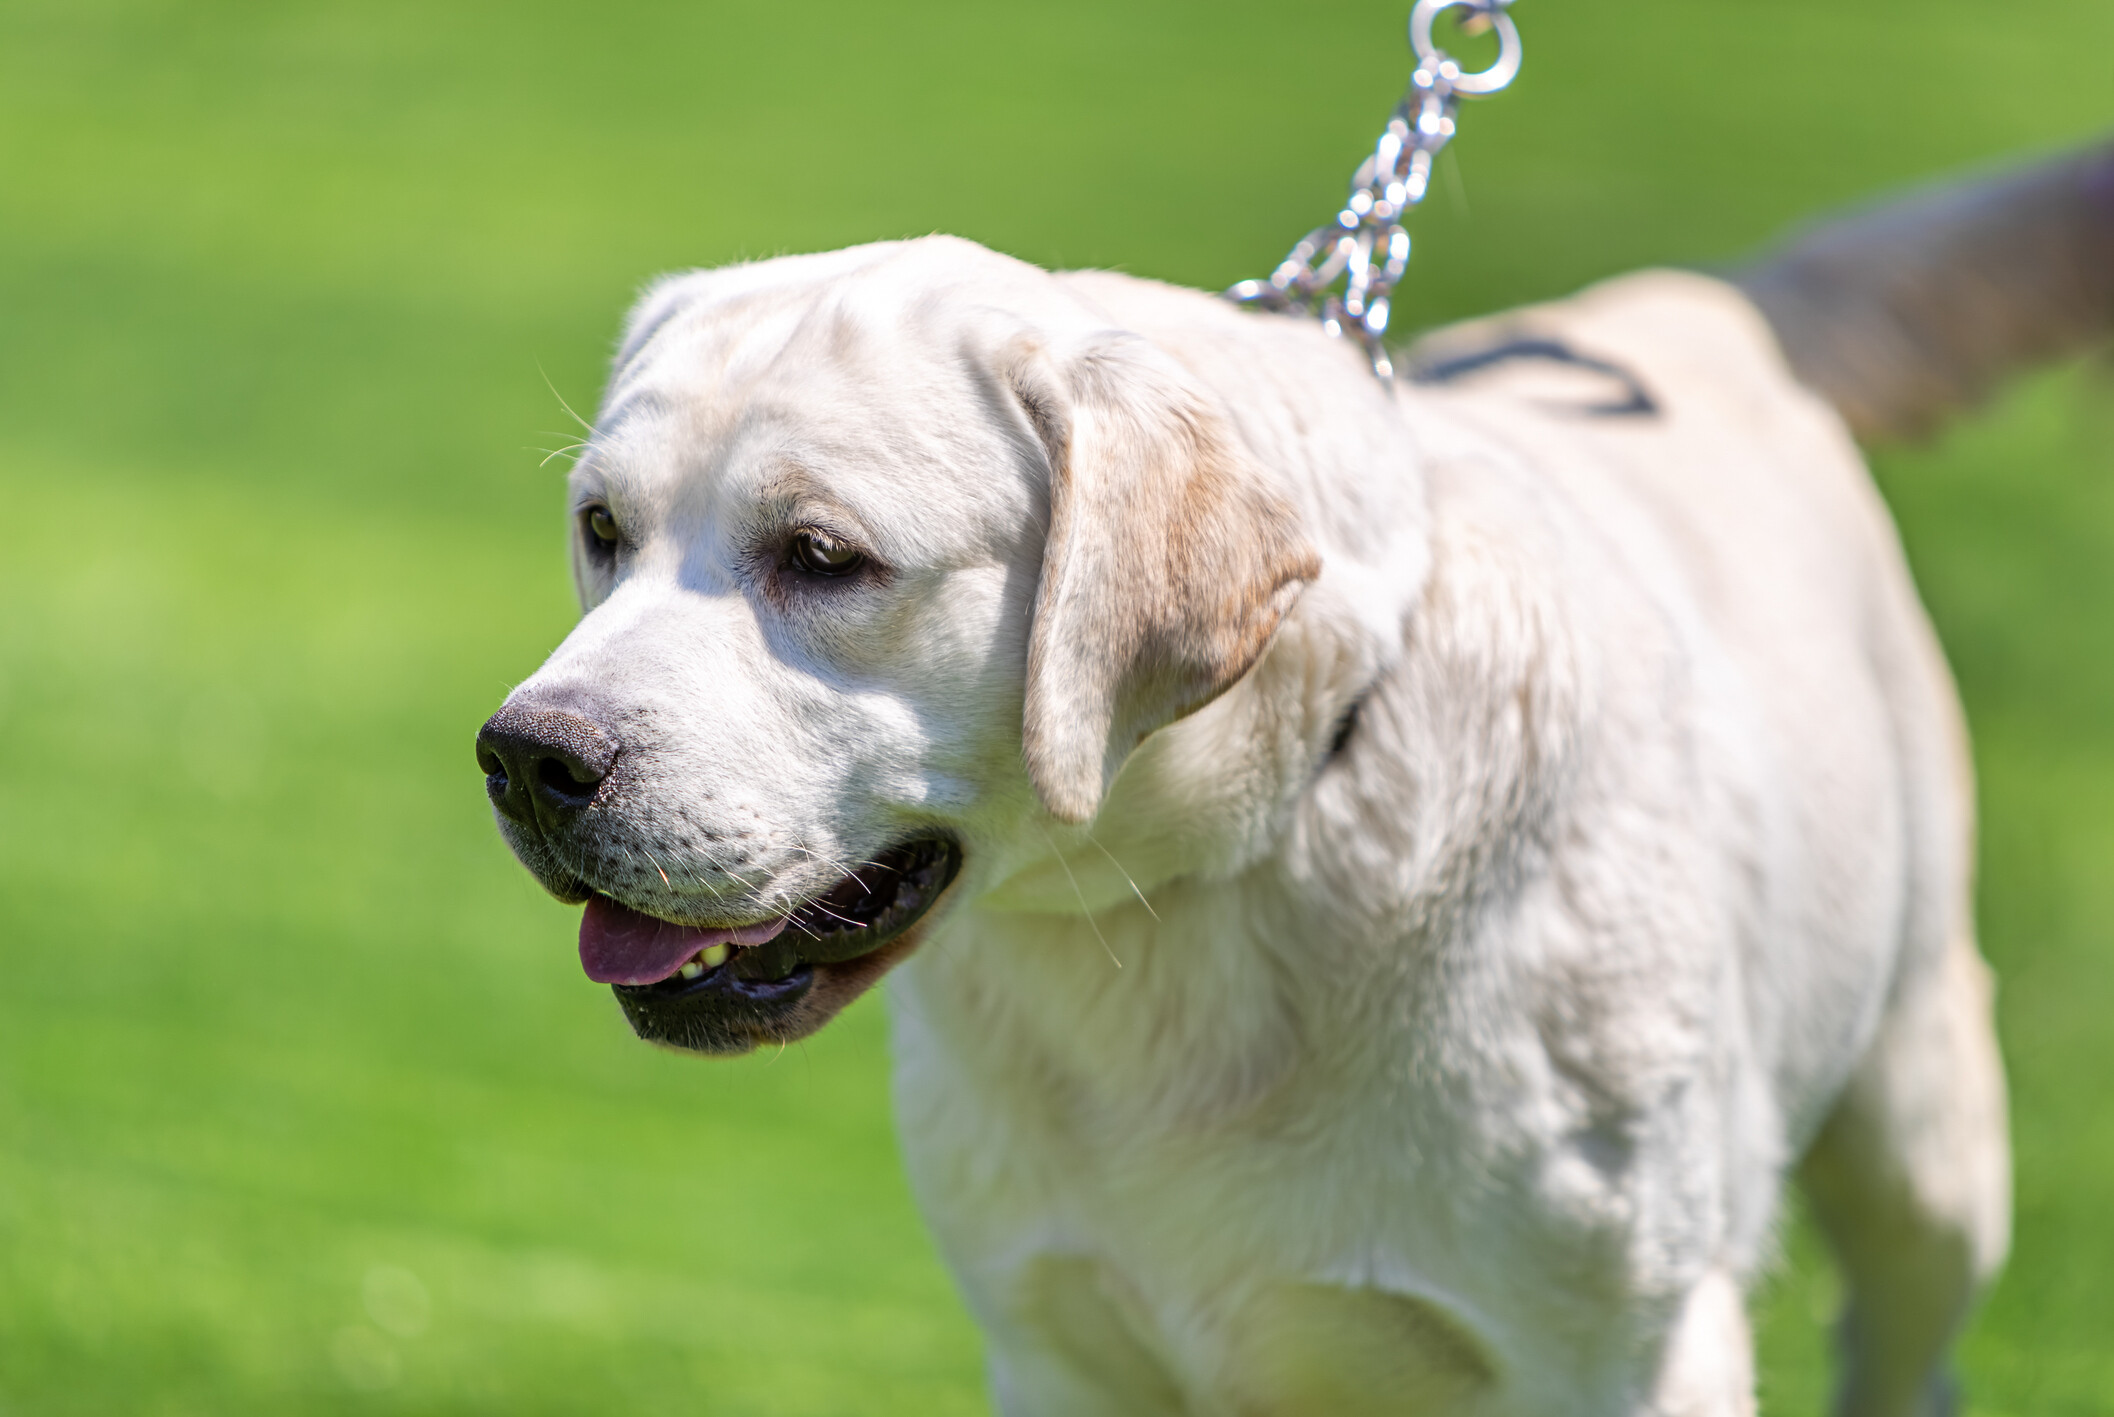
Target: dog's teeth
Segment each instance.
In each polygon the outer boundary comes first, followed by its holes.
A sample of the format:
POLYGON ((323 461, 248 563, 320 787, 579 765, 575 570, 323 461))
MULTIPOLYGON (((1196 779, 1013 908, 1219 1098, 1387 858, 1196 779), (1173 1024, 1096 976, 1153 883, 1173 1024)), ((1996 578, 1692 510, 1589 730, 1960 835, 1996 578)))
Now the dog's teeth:
POLYGON ((680 967, 678 972, 680 977, 685 980, 693 980, 701 976, 705 971, 705 966, 694 959, 680 967))
POLYGON ((698 958, 702 961, 704 969, 716 968, 725 963, 731 953, 728 944, 721 943, 704 948, 698 958))

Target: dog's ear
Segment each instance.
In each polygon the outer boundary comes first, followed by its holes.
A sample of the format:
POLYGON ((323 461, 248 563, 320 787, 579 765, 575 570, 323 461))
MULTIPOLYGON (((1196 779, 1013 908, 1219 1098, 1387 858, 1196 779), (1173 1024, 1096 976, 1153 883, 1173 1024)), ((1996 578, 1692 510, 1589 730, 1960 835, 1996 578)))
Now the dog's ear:
POLYGON ((1168 357, 1137 336, 1109 332, 1062 358, 1029 349, 1008 361, 1007 380, 1045 449, 1050 469, 1050 520, 1029 644, 1023 732, 1025 763, 1045 807, 1063 821, 1092 819, 1110 781, 1145 736, 1210 702, 1248 671, 1320 563, 1290 507, 1246 458, 1209 394, 1168 357))

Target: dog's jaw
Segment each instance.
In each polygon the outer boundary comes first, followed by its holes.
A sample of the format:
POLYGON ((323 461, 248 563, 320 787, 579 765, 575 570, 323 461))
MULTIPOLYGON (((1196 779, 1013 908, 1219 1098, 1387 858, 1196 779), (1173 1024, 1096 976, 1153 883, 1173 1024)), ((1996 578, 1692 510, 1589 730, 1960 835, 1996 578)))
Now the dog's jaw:
POLYGON ((655 996, 652 990, 619 987, 614 991, 628 1021, 639 1038, 683 1052, 732 1057, 763 1047, 800 1041, 823 1027, 916 950, 926 931, 920 926, 870 953, 848 961, 800 966, 785 980, 728 991, 707 1007, 655 996))
POLYGON ((962 851, 950 838, 911 842, 846 875, 841 888, 778 919, 744 928, 702 931, 663 926, 641 951, 608 951, 595 934, 598 914, 612 913, 595 901, 583 921, 582 962, 601 954, 620 963, 601 972, 611 976, 638 962, 644 966, 612 986, 625 1015, 640 1038, 691 1051, 718 1054, 741 1053, 763 1044, 796 1042, 823 1026, 911 952, 960 871, 962 851), (686 950, 698 940, 708 940, 686 964, 686 950))

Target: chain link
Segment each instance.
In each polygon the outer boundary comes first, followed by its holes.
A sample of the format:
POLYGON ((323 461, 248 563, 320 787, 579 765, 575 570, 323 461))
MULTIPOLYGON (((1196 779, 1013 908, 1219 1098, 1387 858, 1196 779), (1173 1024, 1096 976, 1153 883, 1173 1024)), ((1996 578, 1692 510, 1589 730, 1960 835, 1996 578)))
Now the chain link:
POLYGON ((1513 0, 1418 0, 1409 20, 1410 44, 1420 61, 1375 148, 1354 174, 1347 203, 1332 221, 1303 236, 1267 279, 1240 281, 1224 294, 1240 305, 1278 312, 1304 311, 1317 316, 1332 337, 1352 332, 1361 340, 1377 377, 1391 381, 1394 372, 1384 344, 1394 287, 1406 269, 1411 247, 1403 218, 1426 197, 1436 157, 1454 135, 1458 100, 1498 92, 1515 78, 1521 62, 1520 38, 1506 11, 1513 0), (1486 71, 1466 72, 1432 41, 1433 21, 1449 9, 1464 9, 1463 31, 1496 30, 1500 45, 1499 57, 1486 71))

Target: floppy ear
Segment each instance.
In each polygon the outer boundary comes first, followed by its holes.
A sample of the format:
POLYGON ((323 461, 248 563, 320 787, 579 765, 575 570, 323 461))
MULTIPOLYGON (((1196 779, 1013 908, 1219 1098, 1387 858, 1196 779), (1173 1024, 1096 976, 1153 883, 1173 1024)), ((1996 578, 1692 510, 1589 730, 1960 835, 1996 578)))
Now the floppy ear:
POLYGON ((1263 652, 1280 621, 1321 565, 1289 506, 1245 457, 1209 395, 1175 363, 1137 336, 1105 333, 1067 361, 1030 355, 1013 362, 1008 379, 1049 455, 1051 515, 1029 643, 1023 738, 1026 765, 1045 807, 1063 821, 1087 822, 1128 755, 1152 732, 1205 705, 1239 679, 1263 652))

